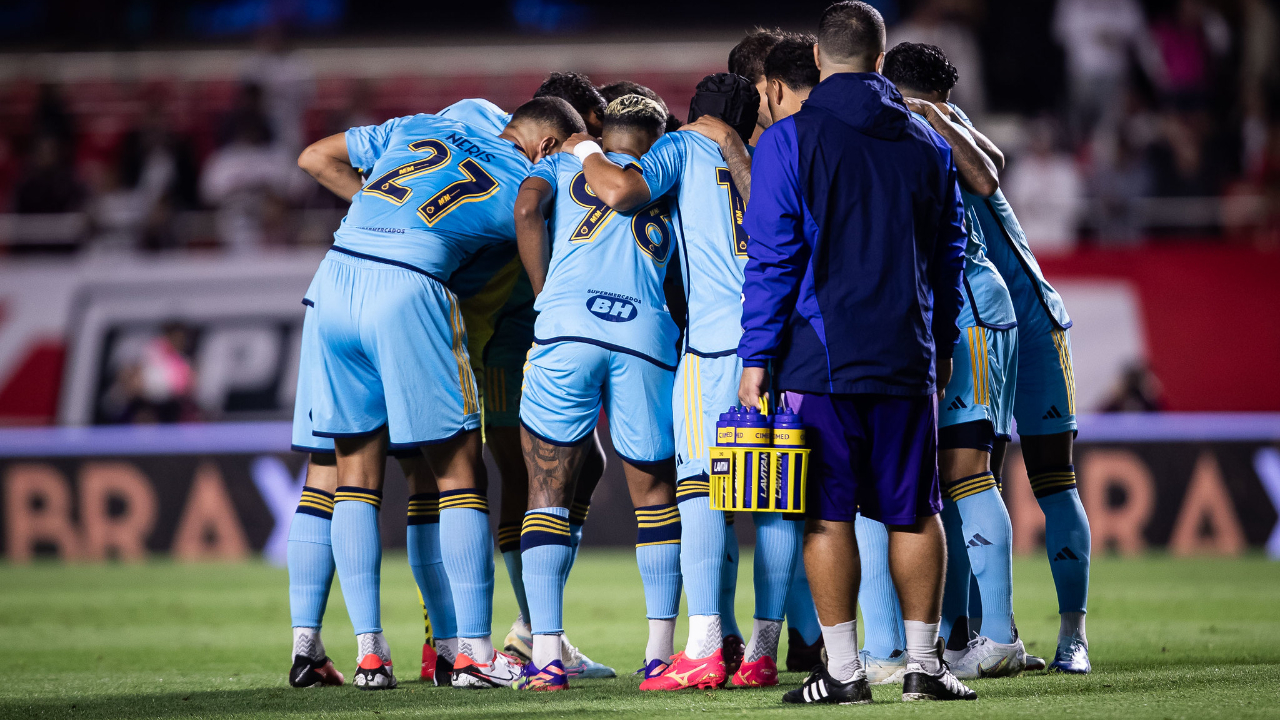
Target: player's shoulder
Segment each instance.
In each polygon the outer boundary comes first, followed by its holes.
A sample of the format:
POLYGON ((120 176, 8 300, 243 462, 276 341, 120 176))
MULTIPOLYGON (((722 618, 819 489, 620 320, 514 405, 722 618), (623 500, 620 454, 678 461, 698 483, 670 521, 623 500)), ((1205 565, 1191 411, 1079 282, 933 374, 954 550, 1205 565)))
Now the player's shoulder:
POLYGON ((641 170, 640 159, 630 154, 624 153, 609 152, 605 154, 609 160, 626 169, 630 169, 641 170))

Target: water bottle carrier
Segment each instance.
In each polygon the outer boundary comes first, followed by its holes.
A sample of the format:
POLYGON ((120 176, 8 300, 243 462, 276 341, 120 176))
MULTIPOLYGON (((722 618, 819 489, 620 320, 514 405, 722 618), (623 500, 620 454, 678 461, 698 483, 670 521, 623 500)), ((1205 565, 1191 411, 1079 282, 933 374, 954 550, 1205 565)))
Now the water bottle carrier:
POLYGON ((710 447, 709 451, 710 469, 710 505, 713 510, 744 512, 803 512, 805 508, 805 495, 809 450, 802 448, 734 447, 710 447))

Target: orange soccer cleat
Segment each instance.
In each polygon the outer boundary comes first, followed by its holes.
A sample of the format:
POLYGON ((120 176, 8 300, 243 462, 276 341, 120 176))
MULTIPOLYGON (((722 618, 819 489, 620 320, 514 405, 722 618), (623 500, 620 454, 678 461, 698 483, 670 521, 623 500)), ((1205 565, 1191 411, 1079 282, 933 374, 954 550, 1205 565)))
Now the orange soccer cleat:
POLYGON ((672 663, 663 674, 646 680, 640 684, 640 690, 670 691, 694 688, 703 689, 713 689, 723 686, 728 679, 722 650, 718 650, 706 658, 693 659, 686 657, 684 651, 672 656, 672 663))

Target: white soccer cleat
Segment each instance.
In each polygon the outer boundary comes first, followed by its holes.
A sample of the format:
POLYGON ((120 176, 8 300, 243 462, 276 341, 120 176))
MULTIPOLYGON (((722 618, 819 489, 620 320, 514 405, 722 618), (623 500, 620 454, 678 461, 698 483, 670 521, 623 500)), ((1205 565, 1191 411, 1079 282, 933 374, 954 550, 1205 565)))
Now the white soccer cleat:
POLYGON ((476 662, 466 654, 459 654, 454 664, 452 684, 453 688, 465 688, 482 689, 500 687, 509 687, 521 674, 524 665, 517 659, 504 653, 495 651, 494 656, 488 663, 482 664, 476 662))
POLYGON ((860 662, 867 675, 868 682, 872 685, 902 684, 906 668, 906 652, 896 651, 894 656, 887 658, 875 658, 865 651, 860 651, 860 662))
POLYGON ((1015 676, 1026 670, 1027 658, 1022 641, 1016 637, 1012 643, 1005 644, 993 642, 990 638, 980 635, 970 641, 963 655, 958 661, 952 662, 948 661, 954 675, 960 679, 994 678, 1015 676))
POLYGON ((562 653, 564 660, 564 666, 567 674, 573 677, 592 678, 611 678, 616 677, 616 671, 612 668, 592 660, 567 640, 567 635, 562 635, 562 653))

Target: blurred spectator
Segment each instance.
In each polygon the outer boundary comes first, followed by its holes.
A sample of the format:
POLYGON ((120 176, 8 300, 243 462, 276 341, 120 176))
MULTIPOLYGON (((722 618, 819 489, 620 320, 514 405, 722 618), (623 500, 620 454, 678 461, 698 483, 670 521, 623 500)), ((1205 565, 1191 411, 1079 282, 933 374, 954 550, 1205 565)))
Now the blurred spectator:
POLYGON ((74 172, 69 149, 54 128, 54 132, 42 132, 35 137, 24 171, 16 186, 14 208, 16 213, 64 213, 81 209, 85 199, 85 190, 74 172))
POLYGON ((265 110, 273 128, 276 142, 284 151, 298 154, 305 145, 304 114, 315 92, 314 74, 306 60, 288 48, 284 31, 279 27, 270 27, 259 36, 255 53, 248 58, 243 73, 244 82, 262 87, 265 94, 265 110))
POLYGON ((1138 361, 1129 366, 1123 374, 1118 385, 1101 407, 1101 411, 1110 413, 1129 412, 1159 412, 1165 409, 1162 385, 1145 361, 1138 361))
POLYGON ((1274 0, 1243 0, 1241 30, 1241 102, 1244 112, 1242 131, 1243 151, 1242 163, 1247 172, 1256 170, 1266 154, 1268 125, 1267 98, 1280 97, 1280 8, 1274 0))
POLYGON ((1077 220, 1083 196, 1083 185, 1080 173, 1072 156, 1057 147, 1055 125, 1046 118, 1029 124, 1029 146, 1006 171, 1002 184, 1011 202, 1018 210, 1019 220, 1033 249, 1037 254, 1068 252, 1074 248, 1077 240, 1077 220))
POLYGON ((1184 107, 1200 107, 1207 101, 1210 80, 1218 64, 1230 50, 1231 42, 1230 28, 1223 17, 1200 0, 1179 0, 1171 11, 1151 24, 1151 34, 1163 61, 1164 89, 1177 105, 1184 107))
POLYGON ((191 331, 182 323, 170 322, 163 326, 160 333, 145 344, 136 357, 122 366, 104 401, 108 417, 119 423, 170 423, 198 420, 198 411, 193 398, 196 378, 196 370, 191 354, 193 339, 191 331))
POLYGON ((1097 124, 1114 122, 1121 103, 1133 53, 1149 76, 1159 81, 1162 69, 1158 53, 1150 41, 1141 7, 1135 0, 1058 0, 1055 12, 1053 32, 1066 54, 1070 101, 1071 129, 1075 142, 1088 138, 1097 124))
POLYGON ((1240 155, 1232 150, 1230 137, 1216 128, 1208 111, 1203 108, 1165 113, 1161 123, 1161 137, 1151 148, 1152 195, 1163 197, 1203 197, 1220 195, 1234 160, 1240 155))
POLYGON ((889 28, 889 48, 901 42, 929 43, 942 49, 947 58, 959 71, 959 80, 952 91, 950 99, 978 121, 985 112, 986 104, 981 53, 973 26, 977 19, 979 3, 975 0, 924 0, 917 9, 903 22, 889 28))
POLYGON ((206 162, 200 182, 202 200, 218 210, 218 235, 224 246, 235 252, 248 251, 269 243, 284 242, 289 234, 287 207, 302 197, 311 187, 310 179, 296 166, 297 153, 272 142, 271 128, 261 105, 262 90, 256 85, 244 85, 236 108, 228 122, 229 142, 211 155, 206 162))

